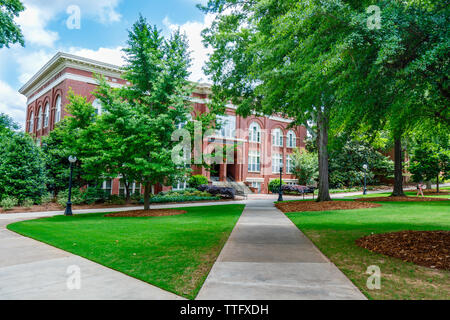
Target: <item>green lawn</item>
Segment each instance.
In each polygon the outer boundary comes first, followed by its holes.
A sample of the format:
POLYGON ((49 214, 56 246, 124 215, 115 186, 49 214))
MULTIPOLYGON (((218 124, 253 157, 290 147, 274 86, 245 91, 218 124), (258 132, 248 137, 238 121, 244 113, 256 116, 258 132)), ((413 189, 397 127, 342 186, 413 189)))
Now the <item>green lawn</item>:
POLYGON ((244 205, 218 205, 211 206, 179 208, 187 211, 186 214, 166 217, 134 218, 104 218, 105 213, 78 215, 72 217, 58 216, 8 224, 8 229, 78 255, 180 295, 191 299, 195 297, 243 210, 244 205))
POLYGON ((377 208, 354 210, 344 210, 317 212, 287 213, 287 215, 319 248, 328 257, 353 281, 368 298, 373 299, 450 299, 450 272, 422 267, 393 258, 371 252, 355 245, 355 240, 363 236, 373 233, 381 233, 405 230, 450 230, 450 201, 440 202, 381 202, 382 207, 377 208), (382 271, 381 290, 368 290, 366 286, 367 277, 365 273, 369 265, 378 265, 382 271))
MULTIPOLYGON (((387 192, 383 193, 376 193, 364 195, 350 196, 344 197, 350 199, 365 198, 380 197, 389 196, 393 193, 391 192, 387 192)), ((450 199, 450 195, 428 195, 424 194, 425 197, 442 198, 446 198, 450 199)), ((414 196, 414 198, 417 194, 417 191, 415 190, 413 191, 405 191, 406 196, 414 196)), ((443 187, 445 188, 440 188, 440 191, 444 191, 448 192, 450 191, 450 187, 443 187)))

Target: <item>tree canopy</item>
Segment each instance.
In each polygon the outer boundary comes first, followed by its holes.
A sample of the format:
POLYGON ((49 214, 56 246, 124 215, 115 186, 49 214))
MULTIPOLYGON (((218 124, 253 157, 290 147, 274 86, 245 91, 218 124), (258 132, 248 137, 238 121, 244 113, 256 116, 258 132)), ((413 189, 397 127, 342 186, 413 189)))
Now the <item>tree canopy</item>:
POLYGON ((25 9, 22 3, 18 0, 2 0, 0 3, 0 49, 4 47, 8 48, 12 44, 18 43, 24 46, 24 39, 21 31, 19 26, 14 21, 15 17, 19 16, 19 13, 25 9))

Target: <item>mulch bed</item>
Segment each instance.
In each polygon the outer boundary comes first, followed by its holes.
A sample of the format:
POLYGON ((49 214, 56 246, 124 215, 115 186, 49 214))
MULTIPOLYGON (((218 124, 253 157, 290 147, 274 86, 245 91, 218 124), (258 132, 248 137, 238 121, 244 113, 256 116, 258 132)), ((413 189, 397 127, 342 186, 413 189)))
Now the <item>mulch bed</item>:
POLYGON ((149 210, 136 210, 126 211, 114 213, 106 214, 105 217, 155 217, 168 216, 179 215, 187 213, 188 212, 183 210, 169 209, 151 209, 149 210))
POLYGON ((429 190, 423 190, 424 195, 450 195, 450 192, 446 191, 439 191, 438 193, 436 189, 431 189, 429 190))
POLYGON ((361 198, 355 199, 355 201, 374 202, 381 202, 385 201, 394 202, 421 202, 426 201, 424 202, 433 201, 449 201, 449 199, 443 198, 420 197, 406 197, 394 196, 390 196, 388 197, 381 197, 361 198))
POLYGON ((356 240, 356 244, 361 247, 377 253, 379 253, 423 266, 438 269, 450 270, 450 231, 403 231, 383 234, 374 234, 356 240))
POLYGON ((275 206, 284 213, 291 212, 319 211, 340 210, 358 209, 367 208, 371 208, 380 207, 380 204, 364 202, 346 201, 329 201, 325 202, 305 201, 293 201, 287 202, 276 203, 275 206))

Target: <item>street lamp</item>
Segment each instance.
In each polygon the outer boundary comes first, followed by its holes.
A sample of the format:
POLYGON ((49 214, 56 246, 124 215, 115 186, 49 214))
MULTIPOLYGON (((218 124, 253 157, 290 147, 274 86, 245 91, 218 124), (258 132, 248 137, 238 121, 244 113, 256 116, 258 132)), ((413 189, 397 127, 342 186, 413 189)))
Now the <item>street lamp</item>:
POLYGON ((70 165, 70 169, 69 188, 68 199, 64 215, 68 216, 72 216, 72 206, 71 199, 72 181, 73 169, 73 165, 77 160, 78 159, 74 156, 69 156, 68 160, 69 160, 70 165))
POLYGON ((282 177, 283 169, 283 165, 280 165, 280 179, 279 194, 278 201, 283 201, 282 190, 282 177))
POLYGON ((364 188, 363 195, 366 195, 367 193, 366 182, 366 178, 368 166, 369 165, 365 164, 363 165, 364 173, 364 188))

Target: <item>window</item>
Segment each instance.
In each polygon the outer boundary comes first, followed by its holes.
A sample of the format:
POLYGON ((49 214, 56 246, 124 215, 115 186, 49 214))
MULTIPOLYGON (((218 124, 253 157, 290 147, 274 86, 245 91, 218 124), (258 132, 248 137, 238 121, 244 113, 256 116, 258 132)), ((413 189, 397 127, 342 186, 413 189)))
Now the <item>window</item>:
POLYGON ((55 107, 55 118, 54 122, 57 123, 61 120, 61 116, 62 112, 61 107, 61 98, 59 95, 56 100, 55 107))
POLYGON ((47 103, 44 108, 44 128, 47 128, 48 127, 49 117, 49 104, 47 103))
POLYGON ((41 139, 40 138, 36 138, 36 144, 39 148, 41 145, 41 139))
POLYGON ((179 182, 175 182, 172 187, 172 190, 182 190, 186 189, 188 185, 186 181, 177 181, 179 182))
POLYGON ((102 109, 101 104, 99 99, 97 99, 93 101, 92 106, 93 106, 95 110, 95 114, 97 115, 101 115, 102 111, 102 109))
POLYGON ((227 115, 228 116, 218 116, 218 122, 220 126, 220 129, 216 131, 217 135, 222 137, 233 138, 235 137, 236 125, 236 117, 227 115))
POLYGON ((112 193, 112 182, 113 184, 112 180, 107 180, 105 181, 104 181, 102 185, 102 189, 104 190, 106 195, 111 195, 112 193))
POLYGON ((132 194, 139 195, 141 194, 141 184, 137 182, 135 182, 133 183, 132 194))
POLYGON ((251 142, 255 142, 260 143, 261 141, 261 130, 260 125, 254 122, 250 125, 249 132, 249 141, 251 142))
POLYGON ((188 122, 192 121, 192 117, 191 114, 187 114, 189 115, 186 115, 186 120, 184 121, 182 121, 176 124, 176 129, 180 129, 184 128, 184 127, 188 122))
POLYGON ((261 191, 261 182, 251 182, 251 185, 252 187, 257 189, 258 193, 262 192, 261 191))
POLYGON ((32 112, 30 113, 29 128, 29 133, 32 133, 34 130, 34 113, 32 112))
POLYGON ((272 130, 272 144, 273 146, 277 146, 282 147, 283 145, 283 135, 281 129, 277 129, 279 128, 272 130))
POLYGON ((249 152, 248 171, 251 172, 260 172, 260 152, 255 150, 250 150, 249 152))
POLYGON ((38 112, 38 119, 36 129, 39 130, 41 129, 42 125, 42 109, 43 108, 39 107, 38 112))
POLYGON ((294 165, 293 160, 290 155, 287 155, 286 160, 286 173, 288 174, 292 174, 294 169, 294 165))
POLYGON ((291 130, 290 130, 287 135, 287 143, 286 143, 288 148, 295 148, 296 146, 296 137, 295 133, 291 130))
POLYGON ((119 190, 119 196, 124 196, 126 195, 126 191, 125 184, 123 180, 124 179, 120 179, 119 190))
POLYGON ((280 172, 280 168, 283 164, 283 158, 281 154, 273 154, 272 159, 272 172, 274 173, 278 173, 280 172))

